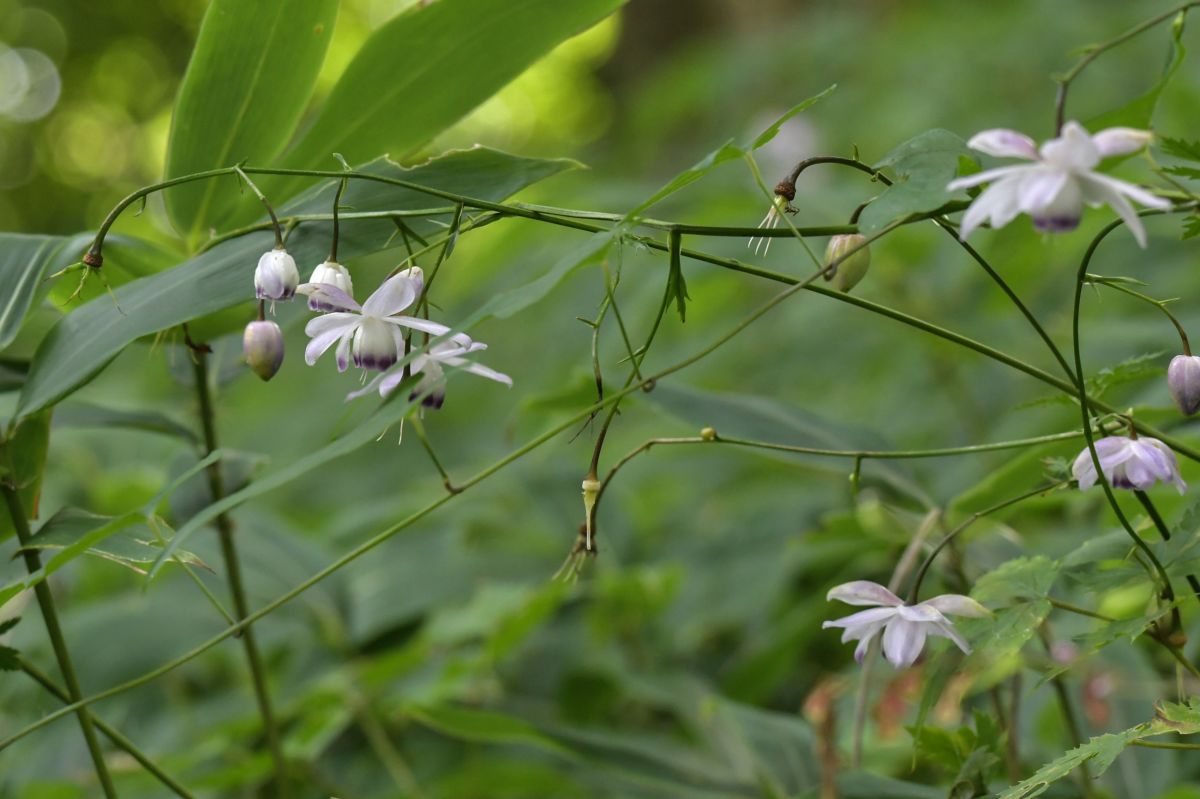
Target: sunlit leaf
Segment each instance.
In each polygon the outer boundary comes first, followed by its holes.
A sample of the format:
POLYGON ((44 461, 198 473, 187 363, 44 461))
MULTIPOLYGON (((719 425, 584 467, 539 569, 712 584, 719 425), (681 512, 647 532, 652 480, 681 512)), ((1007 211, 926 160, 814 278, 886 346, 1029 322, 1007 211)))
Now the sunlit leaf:
POLYGON ((877 169, 886 170, 893 174, 894 185, 887 188, 865 208, 859 219, 859 231, 868 235, 879 230, 892 221, 910 214, 932 211, 963 195, 949 193, 945 187, 957 175, 959 159, 971 155, 965 143, 959 136, 946 130, 934 129, 919 135, 900 145, 873 166, 877 169))

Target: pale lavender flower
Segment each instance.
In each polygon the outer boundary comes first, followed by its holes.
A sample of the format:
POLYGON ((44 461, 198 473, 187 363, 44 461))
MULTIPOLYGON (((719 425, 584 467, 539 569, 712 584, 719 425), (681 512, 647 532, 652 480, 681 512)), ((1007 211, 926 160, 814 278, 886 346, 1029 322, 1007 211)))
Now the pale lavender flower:
POLYGON ((294 259, 283 248, 275 248, 261 255, 255 270, 254 281, 256 298, 260 300, 290 300, 296 291, 299 280, 299 274, 294 259))
POLYGON ((1200 357, 1188 354, 1175 356, 1168 366, 1168 388, 1176 404, 1185 415, 1194 415, 1200 407, 1200 357))
MULTIPOLYGON (((1131 438, 1123 436, 1109 436, 1095 442, 1095 449, 1105 477, 1114 488, 1141 490, 1148 489, 1158 482, 1171 482, 1181 494, 1185 493, 1186 485, 1180 475, 1178 463, 1174 452, 1159 440, 1147 437, 1131 438)), ((1086 448, 1076 457, 1071 470, 1081 490, 1087 490, 1097 482, 1098 477, 1090 450, 1086 448)))
POLYGON ((971 651, 968 643, 954 628, 946 613, 971 617, 987 616, 989 611, 970 597, 951 594, 937 596, 915 605, 908 605, 884 586, 868 581, 855 581, 836 586, 828 592, 827 600, 838 600, 850 605, 872 605, 879 606, 835 620, 823 622, 822 628, 844 628, 842 642, 858 640, 855 656, 857 662, 862 663, 874 637, 883 631, 882 646, 884 657, 897 668, 908 667, 916 661, 929 635, 950 638, 965 654, 971 651))
POLYGON ((310 366, 337 341, 338 346, 335 355, 339 371, 346 371, 351 360, 358 367, 383 371, 395 364, 404 350, 402 328, 411 328, 439 336, 449 332, 449 328, 441 324, 400 313, 416 301, 423 289, 423 277, 419 269, 414 267, 388 279, 360 306, 354 299, 337 287, 326 283, 307 283, 297 287, 298 291, 336 310, 310 320, 304 331, 311 337, 305 352, 305 360, 310 366))
POLYGON ((444 367, 456 368, 512 387, 511 377, 462 357, 486 349, 486 344, 474 341, 464 334, 457 333, 416 355, 406 367, 399 367, 378 376, 364 388, 350 394, 346 399, 354 399, 376 390, 385 398, 409 375, 421 375, 420 379, 410 394, 411 400, 421 396, 423 406, 437 409, 443 405, 445 398, 445 378, 444 367))
POLYGON ((1001 167, 956 179, 946 189, 954 191, 991 182, 991 186, 976 198, 962 219, 960 235, 964 240, 983 222, 990 221, 992 228, 1001 228, 1021 213, 1029 214, 1038 230, 1056 232, 1073 230, 1079 223, 1084 206, 1110 205, 1128 226, 1141 247, 1145 247, 1145 232, 1137 213, 1126 197, 1148 208, 1167 209, 1172 203, 1135 185, 1093 171, 1102 158, 1133 153, 1145 147, 1152 138, 1151 132, 1127 128, 1109 128, 1091 136, 1078 122, 1067 122, 1059 136, 1036 147, 1032 139, 1018 132, 1005 129, 986 130, 974 136, 967 144, 971 148, 994 156, 1020 158, 1035 162, 1029 165, 1001 167))
MULTIPOLYGON (((345 266, 335 261, 326 260, 314 268, 308 282, 312 284, 325 284, 333 286, 343 292, 348 296, 353 297, 353 285, 351 277, 345 266)), ((336 310, 334 306, 326 302, 319 294, 314 293, 309 295, 308 305, 311 310, 326 312, 336 310)))

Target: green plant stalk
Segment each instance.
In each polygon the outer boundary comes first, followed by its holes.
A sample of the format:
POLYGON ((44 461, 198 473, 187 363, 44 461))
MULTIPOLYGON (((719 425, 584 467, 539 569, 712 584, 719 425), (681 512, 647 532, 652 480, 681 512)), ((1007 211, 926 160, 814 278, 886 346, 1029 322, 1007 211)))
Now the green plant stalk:
MULTIPOLYGON (((126 752, 164 785, 182 799, 194 799, 194 795, 155 763, 138 747, 118 730, 97 717, 93 716, 93 722, 96 728, 114 743, 118 747, 126 752)), ((20 669, 50 693, 63 702, 72 702, 70 695, 47 675, 22 658, 19 662, 20 669)))
POLYGON ((204 653, 224 640, 245 630, 253 623, 278 609, 326 578, 369 552, 465 492, 528 454, 585 419, 647 385, 682 370, 707 356, 740 333, 780 303, 800 290, 801 286, 793 286, 773 297, 713 342, 690 356, 649 376, 645 382, 628 385, 592 405, 534 438, 457 486, 459 492, 446 494, 378 533, 340 557, 291 589, 190 650, 168 662, 126 682, 81 699, 47 715, 0 741, 1 750, 63 716, 93 703, 147 683, 204 653))
MULTIPOLYGON (((1093 239, 1084 254, 1076 275, 1072 316, 1072 338, 1077 390, 1087 446, 1100 484, 1107 500, 1117 518, 1135 545, 1150 563, 1161 584, 1161 597, 1170 603, 1174 603, 1175 593, 1167 572, 1151 548, 1133 528, 1121 508, 1108 478, 1103 471, 1095 445, 1095 438, 1091 429, 1090 410, 1081 356, 1080 318, 1083 287, 1086 283, 1087 269, 1099 245, 1111 232, 1124 224, 1121 220, 1116 220, 1103 228, 1093 239)), ((1179 624, 1179 612, 1176 606, 1171 613, 1177 629, 1179 624)))
MULTIPOLYGON (((285 797, 289 794, 287 765, 282 748, 277 724, 271 703, 265 668, 261 660, 253 629, 247 625, 241 632, 244 651, 252 679, 255 696, 275 769, 275 780, 279 795, 285 797)), ((232 522, 226 513, 217 515, 215 521, 232 597, 236 617, 243 621, 250 615, 235 542, 232 522)), ((209 385, 206 352, 198 348, 191 351, 206 455, 218 450, 214 413, 209 385)), ((224 497, 223 478, 220 471, 220 461, 216 461, 207 468, 209 489, 214 503, 224 497)))
MULTIPOLYGON (((53 596, 47 583, 43 580, 34 586, 35 594, 60 671, 67 687, 67 694, 71 703, 78 704, 83 696, 77 676, 60 624, 53 596)), ((7 481, 1 481, 0 485, 13 523, 27 570, 31 575, 42 569, 38 551, 29 547, 32 538, 24 508, 16 488, 7 481)), ((109 799, 117 799, 117 794, 95 731, 95 727, 90 710, 83 705, 75 710, 82 733, 94 765, 95 772, 104 794, 109 799)))

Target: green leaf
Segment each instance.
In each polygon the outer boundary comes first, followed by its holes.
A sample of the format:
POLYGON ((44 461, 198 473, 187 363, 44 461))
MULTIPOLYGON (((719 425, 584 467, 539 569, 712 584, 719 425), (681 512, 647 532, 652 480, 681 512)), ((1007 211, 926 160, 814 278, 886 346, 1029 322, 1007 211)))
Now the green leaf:
POLYGON ((859 231, 868 235, 878 231, 892 221, 910 214, 929 212, 941 207, 958 196, 947 191, 946 186, 957 175, 960 157, 970 157, 970 152, 963 140, 955 134, 941 129, 934 129, 921 134, 900 145, 873 166, 877 169, 892 169, 894 184, 886 189, 866 207, 859 219, 859 231))
POLYGON ((1158 140, 1159 145, 1165 154, 1186 160, 1200 162, 1200 140, 1190 140, 1161 136, 1158 140))
MULTIPOLYGON (((28 519, 37 519, 42 479, 48 452, 50 420, 51 414, 48 410, 22 419, 7 439, 0 440, 0 479, 5 480, 16 486, 22 507, 28 519)), ((0 542, 15 534, 12 518, 7 508, 0 506, 0 542)))
POLYGON ((1054 584, 1060 568, 1058 563, 1045 556, 1039 555, 1032 557, 1023 557, 1010 560, 979 578, 973 587, 972 596, 981 603, 993 603, 1045 598, 1054 584))
POLYGON ((135 411, 115 409, 87 403, 71 403, 58 408, 54 420, 54 427, 105 428, 121 428, 159 434, 176 437, 190 443, 198 443, 198 437, 194 431, 164 414, 152 411, 135 411))
MULTIPOLYGON (((105 294, 59 320, 39 348, 18 405, 20 415, 27 415, 56 402, 87 382, 126 346, 139 338, 252 299, 252 274, 259 255, 272 247, 272 234, 257 232, 221 243, 172 269, 127 284, 115 291, 120 308, 105 294)), ((522 158, 484 148, 455 151, 408 170, 384 158, 367 165, 361 170, 448 191, 470 190, 480 199, 499 201, 521 188, 574 166, 576 162, 522 158)), ((356 182, 344 199, 359 211, 407 210, 440 206, 424 193, 380 183, 356 182)), ((364 222, 343 221, 343 260, 387 247, 395 226, 390 221, 377 219, 364 222)), ((317 264, 328 252, 328 223, 313 223, 297 227, 288 241, 289 250, 300 264, 317 264)), ((335 182, 327 180, 283 209, 282 213, 329 213, 335 182)))
MULTIPOLYGON (((74 508, 64 508, 44 523, 23 549, 55 551, 68 550, 75 553, 92 555, 119 563, 144 574, 144 567, 154 562, 162 552, 162 540, 171 537, 163 534, 171 529, 161 518, 149 517, 157 529, 151 529, 146 519, 105 516, 74 508), (84 547, 80 542, 90 542, 84 547)), ((208 568, 196 555, 185 551, 176 551, 175 558, 187 564, 208 568)))
POLYGON ((1093 778, 1103 774, 1121 753, 1134 742, 1165 733, 1192 734, 1200 731, 1200 708, 1193 699, 1189 705, 1165 704, 1159 707, 1157 718, 1120 732, 1095 737, 1042 767, 1032 776, 1001 793, 998 799, 1030 799, 1045 792, 1052 783, 1067 776, 1078 767, 1087 764, 1093 778))
POLYGON ((1182 43, 1183 25, 1174 25, 1172 31, 1172 37, 1170 47, 1170 55, 1159 79, 1148 91, 1124 105, 1087 120, 1084 125, 1089 131, 1096 132, 1104 128, 1124 126, 1145 129, 1151 128, 1155 111, 1162 94, 1181 67, 1186 57, 1186 51, 1182 43))
POLYGON ((0 233, 0 350, 8 346, 16 336, 45 276, 49 271, 48 266, 67 240, 63 237, 9 233, 0 233))
POLYGON ((501 294, 489 305, 490 315, 503 319, 509 318, 543 298, 569 274, 582 266, 600 262, 606 256, 614 242, 614 235, 610 230, 593 234, 586 241, 563 256, 559 261, 540 277, 525 285, 507 291, 501 294))
POLYGON ((690 298, 682 268, 681 259, 682 237, 678 230, 672 230, 669 237, 669 265, 667 294, 674 298, 681 323, 686 322, 686 302, 690 298))
POLYGON ((574 759, 577 755, 571 750, 522 719, 490 711, 446 706, 406 707, 406 713, 419 723, 448 736, 474 742, 496 744, 523 744, 574 759))
MULTIPOLYGON (((175 105, 165 171, 166 179, 249 161, 255 165, 267 165, 284 149, 309 101, 332 34, 338 6, 337 0, 292 0, 261 3, 242 0, 213 0, 208 8, 175 105)), ((221 223, 241 200, 245 210, 257 199, 238 195, 234 178, 200 180, 175 187, 165 193, 166 208, 177 230, 194 243, 205 232, 221 223)))
POLYGON ((643 202, 628 212, 626 218, 631 219, 668 196, 677 192, 704 177, 721 164, 744 156, 769 142, 778 132, 783 123, 827 96, 836 88, 835 84, 795 106, 777 120, 754 139, 741 142, 730 140, 691 167, 678 175, 643 202))
MULTIPOLYGON (((416 3, 379 28, 358 51, 308 129, 284 159, 284 166, 299 168, 325 168, 334 152, 341 153, 353 164, 386 152, 401 157, 420 147, 501 88, 559 43, 592 26, 622 6, 625 0, 511 0, 497 5, 493 0, 440 0, 434 3, 416 3)), ((281 191, 290 194, 298 182, 294 178, 265 183, 276 186, 274 197, 281 191)))

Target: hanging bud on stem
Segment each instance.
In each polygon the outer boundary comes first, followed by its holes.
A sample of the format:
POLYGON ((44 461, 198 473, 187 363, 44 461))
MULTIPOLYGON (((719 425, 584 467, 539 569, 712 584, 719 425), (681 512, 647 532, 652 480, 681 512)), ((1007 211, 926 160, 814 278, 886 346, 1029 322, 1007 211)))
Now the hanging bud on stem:
POLYGON ((1170 363, 1168 370, 1168 387, 1172 397, 1182 413, 1189 416, 1195 414, 1200 407, 1200 356, 1186 354, 1175 356, 1170 363))
POLYGON ((246 362, 254 373, 264 381, 269 381, 278 371, 284 359, 284 343, 281 329, 274 321, 257 320, 249 323, 245 329, 243 339, 243 351, 246 362))
POLYGON ((824 276, 827 281, 831 281, 839 291, 848 292, 864 278, 870 265, 870 253, 864 236, 860 234, 847 234, 832 236, 827 246, 825 257, 826 271, 824 276))
POLYGON ((299 273, 294 259, 281 246, 262 254, 257 265, 254 278, 256 298, 262 300, 290 300, 294 295, 299 282, 299 273))

